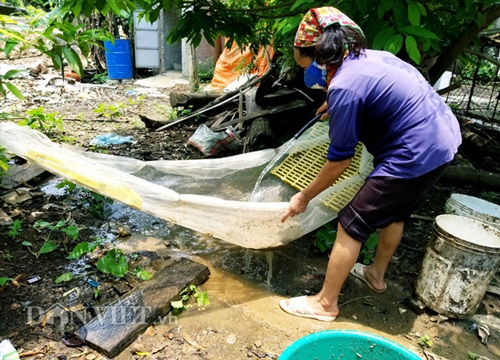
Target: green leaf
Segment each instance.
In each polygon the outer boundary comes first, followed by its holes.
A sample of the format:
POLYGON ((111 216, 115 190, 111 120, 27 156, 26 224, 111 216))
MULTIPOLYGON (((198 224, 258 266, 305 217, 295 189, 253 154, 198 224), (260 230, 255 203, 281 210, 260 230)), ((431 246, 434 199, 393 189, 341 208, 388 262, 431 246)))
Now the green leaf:
POLYGON ((139 270, 135 272, 135 275, 142 280, 148 280, 152 278, 154 276, 148 271, 143 269, 139 269, 139 270))
POLYGON ((72 12, 75 17, 77 17, 80 13, 82 9, 83 3, 83 1, 77 1, 72 8, 72 12))
POLYGON ((128 264, 127 259, 122 254, 120 257, 119 255, 117 262, 113 263, 111 266, 111 272, 113 276, 118 277, 123 277, 126 273, 128 270, 128 264))
POLYGON ((437 40, 439 40, 438 36, 433 32, 424 28, 415 26, 408 26, 403 28, 400 30, 406 34, 418 36, 425 38, 437 40))
POLYGON ((83 255, 91 251, 90 248, 89 243, 87 242, 82 242, 75 246, 72 251, 71 251, 67 257, 67 259, 78 259, 83 255))
POLYGON ((83 77, 83 66, 80 58, 76 51, 71 48, 67 47, 63 47, 62 50, 64 57, 68 62, 70 66, 79 76, 83 77))
POLYGON ((302 15, 297 15, 297 16, 287 19, 284 26, 282 30, 282 33, 285 34, 291 31, 292 31, 296 30, 302 19, 302 15))
POLYGON ((4 82, 5 85, 9 90, 12 94, 21 100, 25 100, 25 98, 19 89, 14 85, 9 82, 4 82))
POLYGON ((118 2, 114 0, 106 0, 107 3, 111 8, 116 15, 120 14, 121 10, 118 2))
POLYGON ((128 269, 128 265, 127 261, 125 257, 119 249, 112 249, 104 256, 99 259, 96 265, 99 270, 105 273, 111 274, 116 277, 123 277, 128 269))
POLYGON ((419 8, 414 2, 410 2, 408 5, 408 19, 410 23, 414 26, 419 26, 420 24, 420 16, 421 16, 419 8))
POLYGON ((294 4, 292 6, 290 10, 292 11, 298 8, 299 7, 304 4, 308 4, 312 1, 308 0, 296 0, 294 4))
POLYGON ((416 39, 409 35, 406 37, 405 46, 406 50, 411 59, 417 64, 420 64, 421 59, 421 55, 419 49, 418 50, 416 39))
POLYGON ((372 47, 375 49, 383 49, 386 45, 389 39, 393 37, 396 31, 392 28, 384 28, 376 35, 373 41, 372 47))
POLYGON ((3 76, 4 79, 10 79, 14 77, 18 74, 23 72, 26 70, 18 70, 14 69, 6 72, 3 76))
POLYGON ((55 283, 67 282, 73 279, 73 274, 72 272, 69 272, 65 273, 56 278, 55 283))
POLYGON ((171 306, 175 309, 180 310, 184 309, 184 304, 182 300, 177 300, 179 301, 171 301, 171 306))
POLYGON ((46 241, 42 246, 39 251, 39 254, 42 254, 49 253, 57 249, 58 245, 55 243, 51 241, 46 241))
POLYGON ((24 241, 23 240, 22 245, 27 246, 32 246, 34 245, 30 242, 28 241, 24 241))
POLYGON ((419 9, 421 15, 426 16, 427 16, 427 11, 425 7, 422 3, 418 2, 417 5, 419 9))
POLYGON ((4 28, 0 28, 0 33, 7 35, 8 38, 17 40, 21 42, 25 41, 24 37, 19 33, 6 30, 4 28))
POLYGON ((380 19, 382 19, 385 13, 392 8, 391 0, 381 0, 377 8, 377 14, 380 19))
POLYGON ((403 36, 399 34, 395 34, 392 38, 388 40, 384 48, 384 50, 391 52, 391 53, 396 54, 401 50, 403 43, 403 36))
POLYGON ((6 286, 5 285, 6 283, 13 280, 12 278, 4 277, 0 277, 0 287, 6 286))
MULTIPOLYGON (((33 227, 38 228, 50 228, 52 226, 50 222, 42 221, 36 221, 33 226, 33 227)), ((34 113, 28 113, 31 115, 34 113)), ((42 110, 43 112, 43 107, 42 110)))
POLYGON ((77 238, 79 234, 79 228, 73 225, 71 225, 67 227, 62 229, 62 230, 66 235, 72 239, 76 239, 77 238))

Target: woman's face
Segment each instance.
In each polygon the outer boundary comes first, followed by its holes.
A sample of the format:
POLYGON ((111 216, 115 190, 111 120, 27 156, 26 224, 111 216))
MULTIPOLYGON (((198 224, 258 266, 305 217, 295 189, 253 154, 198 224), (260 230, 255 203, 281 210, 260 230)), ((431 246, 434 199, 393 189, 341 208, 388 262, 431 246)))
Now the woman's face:
POLYGON ((301 68, 305 69, 312 63, 314 59, 313 58, 309 56, 302 56, 298 48, 294 48, 294 58, 296 62, 301 68))

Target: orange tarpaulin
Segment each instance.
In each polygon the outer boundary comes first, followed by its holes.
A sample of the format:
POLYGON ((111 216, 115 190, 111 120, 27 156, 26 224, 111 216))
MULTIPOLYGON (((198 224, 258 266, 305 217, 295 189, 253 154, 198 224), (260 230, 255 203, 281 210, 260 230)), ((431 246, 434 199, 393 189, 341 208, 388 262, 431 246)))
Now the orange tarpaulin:
MULTIPOLYGON (((230 49, 225 46, 216 63, 213 78, 209 86, 212 89, 222 89, 236 80, 239 76, 243 75, 246 70, 247 65, 251 62, 252 56, 252 52, 248 47, 242 51, 234 41, 230 49)), ((274 49, 270 46, 265 47, 261 47, 255 59, 255 67, 250 73, 260 76, 264 74, 268 68, 270 59, 272 59, 274 55, 274 49), (269 56, 265 55, 265 51, 268 51, 269 56)))

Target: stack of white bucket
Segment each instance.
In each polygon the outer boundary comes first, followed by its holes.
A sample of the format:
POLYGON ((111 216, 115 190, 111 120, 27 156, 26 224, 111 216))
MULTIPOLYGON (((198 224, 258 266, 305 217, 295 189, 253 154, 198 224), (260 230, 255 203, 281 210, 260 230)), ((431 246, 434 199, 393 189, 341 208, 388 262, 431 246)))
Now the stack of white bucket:
POLYGON ((445 209, 446 214, 437 216, 435 220, 431 237, 417 282, 416 295, 426 306, 440 314, 455 318, 468 318, 474 315, 480 304, 492 279, 500 265, 500 206, 475 197, 453 193, 446 202, 445 209))

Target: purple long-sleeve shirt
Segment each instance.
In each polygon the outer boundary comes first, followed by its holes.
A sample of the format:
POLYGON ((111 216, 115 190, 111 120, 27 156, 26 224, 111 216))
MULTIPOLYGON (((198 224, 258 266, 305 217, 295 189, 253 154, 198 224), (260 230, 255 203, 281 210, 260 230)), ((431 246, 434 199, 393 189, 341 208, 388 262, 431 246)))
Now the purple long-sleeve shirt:
POLYGON ((354 155, 356 145, 360 140, 374 157, 374 169, 369 176, 387 176, 399 178, 413 178, 424 174, 452 160, 461 142, 460 128, 457 120, 450 109, 415 68, 392 54, 384 51, 367 50, 360 57, 348 56, 335 74, 329 86, 327 98, 331 141, 328 151, 328 161, 338 161, 350 158, 354 155))

